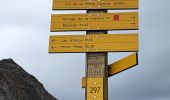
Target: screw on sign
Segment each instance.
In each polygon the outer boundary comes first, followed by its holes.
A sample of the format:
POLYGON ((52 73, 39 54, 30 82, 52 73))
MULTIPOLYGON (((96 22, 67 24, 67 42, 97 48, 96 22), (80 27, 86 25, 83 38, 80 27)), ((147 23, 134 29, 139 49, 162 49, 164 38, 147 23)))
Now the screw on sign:
POLYGON ((82 85, 85 89, 85 100, 108 100, 108 77, 110 77, 137 65, 138 64, 137 60, 138 58, 137 54, 138 50, 138 33, 124 34, 107 34, 109 30, 126 30, 130 29, 138 30, 138 12, 129 12, 111 13, 107 13, 107 10, 114 10, 121 9, 119 10, 134 9, 138 9, 139 0, 53 0, 53 10, 78 10, 82 9, 87 10, 87 14, 52 14, 51 19, 51 32, 70 31, 85 31, 88 33, 85 35, 54 35, 50 36, 49 47, 49 53, 86 53, 86 70, 85 76, 82 80, 82 85), (108 52, 137 52, 116 62, 108 66, 108 52))

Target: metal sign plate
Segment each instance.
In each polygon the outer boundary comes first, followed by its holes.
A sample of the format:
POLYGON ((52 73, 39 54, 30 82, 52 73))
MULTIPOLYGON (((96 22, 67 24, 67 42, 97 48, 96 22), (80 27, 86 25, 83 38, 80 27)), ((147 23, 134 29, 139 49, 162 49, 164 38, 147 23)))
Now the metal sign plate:
POLYGON ((67 53, 86 52, 117 52, 122 51, 126 52, 131 51, 138 51, 138 34, 99 34, 101 35, 97 34, 99 35, 56 35, 50 36, 49 51, 49 53, 67 53))
POLYGON ((128 12, 124 13, 107 13, 89 14, 56 14, 52 15, 51 20, 51 32, 63 31, 67 31, 84 30, 116 30, 133 29, 138 29, 138 12, 128 12))
POLYGON ((138 9, 138 4, 139 0, 53 0, 53 10, 62 10, 77 9, 138 9))
POLYGON ((107 71, 109 72, 109 74, 108 76, 112 76, 123 71, 135 66, 138 64, 138 57, 137 53, 135 53, 131 54, 131 55, 120 60, 110 65, 109 68, 111 70, 107 71))
POLYGON ((103 100, 103 78, 88 78, 87 81, 87 100, 103 100))

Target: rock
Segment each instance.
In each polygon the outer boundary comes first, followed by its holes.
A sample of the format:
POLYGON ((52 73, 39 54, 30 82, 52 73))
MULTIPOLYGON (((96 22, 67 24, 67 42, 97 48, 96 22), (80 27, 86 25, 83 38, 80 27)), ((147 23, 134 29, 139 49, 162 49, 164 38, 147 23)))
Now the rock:
POLYGON ((21 67, 17 64, 11 59, 5 59, 0 61, 0 100, 58 100, 56 99, 46 91, 42 84, 33 76, 29 74, 21 67))

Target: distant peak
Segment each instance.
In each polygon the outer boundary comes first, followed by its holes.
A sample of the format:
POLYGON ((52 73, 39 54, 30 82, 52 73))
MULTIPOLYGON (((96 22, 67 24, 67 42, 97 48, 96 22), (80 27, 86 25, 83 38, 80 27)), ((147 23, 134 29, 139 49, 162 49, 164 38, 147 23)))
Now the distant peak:
POLYGON ((28 73, 20 66, 16 63, 10 58, 8 59, 4 59, 0 61, 0 100, 58 100, 52 96, 52 95, 48 93, 43 86, 35 77, 28 73))
POLYGON ((22 66, 21 68, 17 63, 13 62, 15 61, 10 58, 8 59, 4 59, 0 61, 0 68, 7 69, 11 71, 15 71, 22 70, 22 66))
POLYGON ((1 63, 5 62, 6 63, 15 63, 13 59, 9 58, 8 59, 4 59, 0 61, 1 63))

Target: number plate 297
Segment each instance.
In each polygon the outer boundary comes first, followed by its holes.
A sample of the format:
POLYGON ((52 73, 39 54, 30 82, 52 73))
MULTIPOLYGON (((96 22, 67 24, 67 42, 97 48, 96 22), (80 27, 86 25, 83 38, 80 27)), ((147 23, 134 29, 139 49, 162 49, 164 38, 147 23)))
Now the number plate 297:
POLYGON ((87 81, 87 95, 88 99, 86 100, 104 100, 102 99, 103 95, 103 78, 88 78, 87 81))

